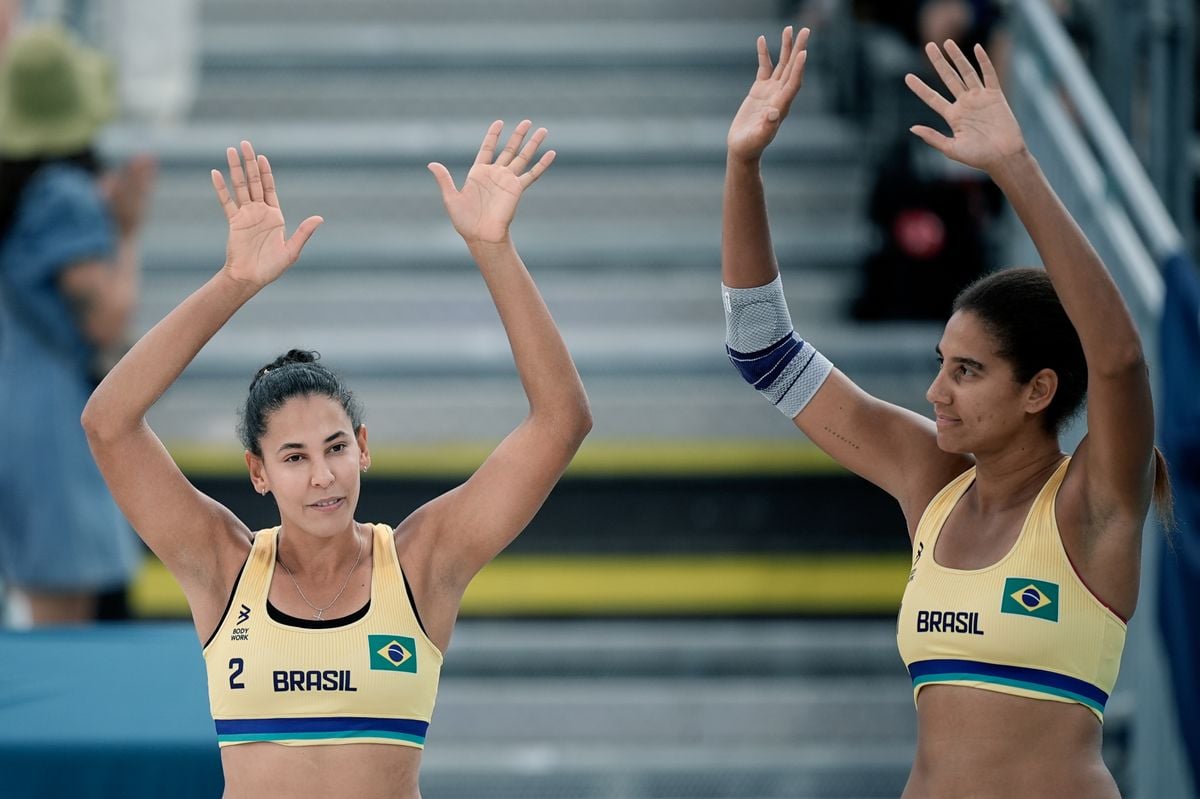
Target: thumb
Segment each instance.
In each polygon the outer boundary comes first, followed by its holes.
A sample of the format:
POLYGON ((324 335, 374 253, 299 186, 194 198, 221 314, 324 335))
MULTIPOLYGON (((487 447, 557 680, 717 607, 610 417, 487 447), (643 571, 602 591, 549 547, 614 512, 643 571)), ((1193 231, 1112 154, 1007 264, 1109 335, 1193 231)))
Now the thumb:
POLYGON ((325 221, 321 216, 312 216, 301 222, 292 236, 286 243, 286 247, 293 261, 299 258, 302 250, 318 227, 325 221))
POLYGON ((951 144, 952 139, 929 127, 922 125, 915 125, 910 127, 910 131, 936 150, 948 155, 948 150, 951 144))
POLYGON ((458 192, 453 179, 448 169, 440 163, 436 162, 430 162, 427 167, 433 175, 444 197, 458 192))

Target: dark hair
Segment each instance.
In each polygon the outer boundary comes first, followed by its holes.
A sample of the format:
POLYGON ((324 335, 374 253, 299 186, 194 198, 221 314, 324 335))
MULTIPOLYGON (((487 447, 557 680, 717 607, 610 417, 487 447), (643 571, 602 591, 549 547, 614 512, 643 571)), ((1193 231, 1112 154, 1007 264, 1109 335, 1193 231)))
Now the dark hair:
POLYGON ((261 457, 260 440, 265 433, 268 417, 293 397, 324 396, 339 402, 347 414, 356 434, 362 424, 362 410, 360 404, 338 376, 317 362, 320 356, 317 352, 293 349, 257 371, 251 383, 238 426, 238 433, 244 448, 261 457))
POLYGON ((101 167, 94 150, 89 148, 80 152, 64 156, 40 157, 25 159, 0 159, 0 241, 4 238, 15 220, 22 194, 26 186, 43 167, 59 164, 69 164, 77 166, 94 176, 99 174, 101 167))
POLYGON ((999 355, 1010 363, 1017 381, 1025 384, 1044 368, 1052 369, 1058 377, 1058 386, 1054 397, 1044 412, 1043 421, 1047 432, 1059 433, 1070 419, 1082 409, 1087 394, 1087 364, 1079 337, 1046 273, 1037 268, 1012 268, 993 273, 968 285, 954 301, 953 310, 969 312, 977 316, 997 343, 999 355))
MULTIPOLYGON (((1057 434, 1082 409, 1087 394, 1087 365, 1080 340, 1048 276, 1043 270, 1034 268, 1011 268, 988 275, 972 283, 958 295, 953 306, 955 312, 966 311, 977 315, 998 344, 999 354, 1011 363, 1016 380, 1024 384, 1043 368, 1052 369, 1058 377, 1058 388, 1043 417, 1046 431, 1057 434)), ((1169 538, 1174 527, 1173 500, 1167 464, 1160 451, 1154 447, 1155 469, 1153 499, 1157 514, 1169 538)))

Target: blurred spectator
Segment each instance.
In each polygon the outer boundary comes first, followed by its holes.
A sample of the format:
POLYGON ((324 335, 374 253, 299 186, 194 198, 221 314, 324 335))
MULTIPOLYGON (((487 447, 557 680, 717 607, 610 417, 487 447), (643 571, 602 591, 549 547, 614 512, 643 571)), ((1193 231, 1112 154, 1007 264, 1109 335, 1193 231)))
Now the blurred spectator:
POLYGON ((871 13, 889 32, 876 31, 863 41, 872 99, 866 123, 880 153, 868 201, 868 218, 875 231, 874 246, 861 266, 862 286, 849 311, 854 318, 865 321, 892 319, 945 319, 959 290, 994 267, 994 228, 1002 206, 1002 195, 983 173, 963 167, 932 151, 908 132, 913 123, 941 128, 941 120, 903 86, 904 75, 912 71, 933 87, 941 84, 923 52, 924 43, 955 40, 968 54, 976 41, 990 45, 996 18, 988 3, 963 0, 922 0, 912 3, 870 4, 871 13))
POLYGON ((121 345, 138 296, 138 237, 155 164, 143 156, 112 175, 100 177, 92 139, 114 110, 115 95, 110 66, 99 54, 81 46, 58 27, 39 25, 12 36, 0 61, 0 432, 8 454, 0 463, 0 577, 19 595, 14 607, 27 603, 33 624, 75 622, 94 618, 97 595, 128 583, 139 554, 130 530, 109 495, 88 450, 78 418, 97 378, 96 365, 105 351, 121 345))

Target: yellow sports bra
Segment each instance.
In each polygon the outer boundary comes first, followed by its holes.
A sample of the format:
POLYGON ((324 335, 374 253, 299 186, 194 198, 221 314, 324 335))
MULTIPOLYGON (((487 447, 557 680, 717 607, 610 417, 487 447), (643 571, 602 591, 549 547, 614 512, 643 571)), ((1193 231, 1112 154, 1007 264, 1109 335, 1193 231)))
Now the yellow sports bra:
POLYGON ((1126 633, 1126 622, 1094 596, 1083 583, 1063 547, 1055 517, 1055 500, 1069 464, 1067 457, 1048 480, 1035 499, 1012 549, 994 565, 974 570, 950 569, 935 562, 937 538, 952 509, 975 479, 973 467, 942 489, 926 508, 914 536, 912 568, 898 618, 897 643, 913 683, 914 701, 926 684, 954 684, 1045 700, 1079 703, 1091 709, 1100 720, 1117 677, 1126 633))
POLYGON ((278 528, 258 532, 221 621, 204 648, 210 704, 220 747, 262 741, 295 746, 364 743, 395 744, 423 748, 437 693, 442 654, 423 632, 396 554, 391 527, 375 523, 370 601, 362 610, 342 619, 321 622, 293 619, 268 606, 267 598, 276 561, 278 528))

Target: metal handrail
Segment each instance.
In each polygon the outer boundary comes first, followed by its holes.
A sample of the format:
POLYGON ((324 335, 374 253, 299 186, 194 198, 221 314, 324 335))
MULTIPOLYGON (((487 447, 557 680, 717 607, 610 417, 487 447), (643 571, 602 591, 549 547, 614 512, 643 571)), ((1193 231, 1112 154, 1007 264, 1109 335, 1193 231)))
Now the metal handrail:
MULTIPOLYGON (((1076 110, 1082 126, 1095 148, 1096 154, 1124 200, 1125 208, 1145 238, 1148 247, 1159 263, 1184 249, 1184 239, 1155 190, 1072 42, 1044 0, 1015 0, 1014 9, 1021 18, 1040 55, 1049 66, 1076 110)), ((1134 275, 1137 282, 1161 280, 1157 273, 1150 275, 1134 275)))

